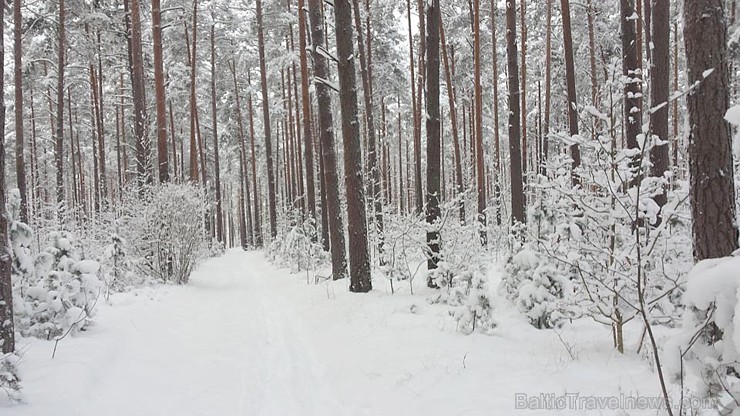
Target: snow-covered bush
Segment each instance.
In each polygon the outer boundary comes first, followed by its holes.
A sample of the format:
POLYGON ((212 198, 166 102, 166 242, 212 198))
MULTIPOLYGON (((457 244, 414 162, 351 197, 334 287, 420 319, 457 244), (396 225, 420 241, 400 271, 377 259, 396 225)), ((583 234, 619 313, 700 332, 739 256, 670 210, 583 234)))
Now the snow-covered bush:
POLYGON ((440 262, 437 269, 431 272, 436 277, 435 281, 442 285, 438 294, 428 300, 434 304, 444 304, 450 307, 449 313, 457 323, 457 330, 465 334, 470 334, 476 331, 487 332, 496 326, 492 313, 492 306, 488 291, 488 287, 482 271, 474 272, 470 270, 455 274, 448 268, 449 264, 445 262, 440 262))
POLYGON ((21 287, 27 286, 34 276, 35 268, 31 247, 33 242, 33 231, 28 225, 20 221, 20 193, 16 187, 9 192, 8 205, 8 211, 10 223, 9 228, 10 247, 12 258, 12 274, 14 286, 21 287))
POLYGON ((148 189, 143 198, 138 194, 128 194, 125 198, 121 222, 122 237, 128 242, 129 248, 128 252, 139 272, 158 281, 182 284, 187 283, 191 273, 198 262, 208 254, 208 247, 205 230, 206 205, 199 187, 184 184, 164 184, 148 189))
POLYGON ((113 233, 110 237, 110 242, 105 248, 103 256, 103 275, 108 296, 111 291, 119 292, 124 290, 127 287, 141 282, 135 280, 135 276, 132 270, 132 266, 129 258, 126 252, 127 242, 117 233, 113 233))
POLYGON ((720 414, 740 414, 740 337, 740 256, 700 261, 689 273, 687 288, 684 298, 686 306, 683 323, 682 333, 672 341, 667 366, 676 379, 684 377, 691 382, 686 384, 691 391, 692 395, 714 399, 720 414))
POLYGON ((25 285, 17 286, 15 308, 16 328, 25 336, 49 337, 58 335, 69 329, 83 330, 93 315, 95 306, 101 293, 102 287, 99 275, 101 265, 96 261, 85 258, 80 243, 71 232, 55 232, 50 235, 52 243, 46 250, 38 255, 35 262, 34 278, 25 285))
POLYGON ((220 256, 224 254, 226 250, 224 243, 219 241, 215 238, 211 240, 209 248, 209 256, 212 257, 216 257, 220 256))
MULTIPOLYGON (((413 283, 414 279, 426 265, 424 253, 426 246, 423 223, 423 219, 416 215, 402 215, 386 213, 384 217, 383 240, 383 250, 379 255, 379 273, 388 280, 391 293, 395 293, 401 283, 408 283, 411 293, 413 293, 413 283)), ((375 236, 377 241, 379 236, 375 236)))
POLYGON ((573 290, 568 271, 562 265, 527 244, 507 260, 505 268, 506 279, 502 280, 502 289, 508 299, 512 301, 519 311, 526 316, 531 324, 537 328, 550 328, 559 327, 567 316, 568 303, 572 301, 573 290))
POLYGON ((279 236, 272 242, 268 248, 268 255, 271 261, 283 267, 287 267, 294 273, 305 271, 314 270, 321 265, 326 264, 329 260, 328 253, 324 252, 322 247, 317 238, 317 231, 312 220, 306 220, 291 227, 289 231, 279 236))
MULTIPOLYGON (((690 218, 687 201, 688 187, 686 183, 675 181, 670 171, 659 177, 648 176, 652 166, 649 155, 652 150, 668 143, 647 133, 637 136, 638 148, 620 148, 618 102, 612 101, 604 114, 591 106, 583 111, 594 117, 599 128, 587 137, 551 133, 551 143, 564 149, 577 143, 581 153, 581 165, 573 171, 571 157, 560 152, 553 154, 547 165, 547 177, 543 176, 531 187, 536 199, 529 212, 527 238, 529 250, 538 253, 533 265, 511 264, 503 280, 508 296, 522 307, 536 326, 540 326, 553 313, 573 318, 587 316, 612 328, 616 349, 624 351, 623 325, 635 318, 642 320, 640 305, 645 305, 648 322, 671 324, 681 315, 680 296, 681 284, 691 263, 690 218), (657 198, 664 195, 667 201, 662 208, 658 205, 657 198)), ((620 77, 615 79, 611 87, 618 91, 624 87, 620 77)))
POLYGON ((457 322, 457 327, 460 332, 469 334, 477 330, 486 332, 495 327, 488 285, 486 279, 486 262, 489 256, 485 248, 481 244, 479 223, 463 224, 457 220, 457 205, 454 201, 446 203, 442 206, 442 220, 435 224, 425 224, 425 232, 430 226, 439 229, 440 247, 440 259, 436 269, 430 270, 428 276, 439 289, 439 293, 430 298, 430 302, 445 304, 450 307, 449 313, 457 322))
POLYGON ((18 366, 21 358, 15 353, 10 353, 4 354, 0 353, 0 391, 3 391, 11 401, 15 402, 21 400, 21 387, 18 372, 18 366))
POLYGON ((9 193, 8 208, 10 223, 10 243, 12 258, 12 270, 15 328, 24 336, 50 337, 58 335, 70 329, 83 330, 92 316, 101 288, 99 263, 87 257, 82 243, 73 233, 65 231, 52 231, 43 239, 50 243, 43 251, 34 257, 31 250, 33 239, 33 233, 30 227, 20 221, 20 195, 16 188, 9 193))

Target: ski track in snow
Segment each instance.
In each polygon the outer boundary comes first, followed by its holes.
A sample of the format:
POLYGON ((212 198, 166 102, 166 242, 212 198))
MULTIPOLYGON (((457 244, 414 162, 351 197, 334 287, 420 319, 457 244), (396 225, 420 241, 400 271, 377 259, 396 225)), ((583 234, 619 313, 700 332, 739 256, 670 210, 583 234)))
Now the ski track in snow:
MULTIPOLYGON (((88 332, 60 341, 56 358, 50 360, 53 342, 22 338, 19 346, 25 357, 22 365, 25 405, 9 405, 0 399, 0 415, 19 416, 202 416, 293 416, 482 415, 623 414, 615 411, 592 411, 514 410, 514 393, 581 393, 585 395, 658 395, 654 375, 637 355, 620 356, 612 351, 608 329, 579 321, 563 329, 561 335, 533 329, 509 308, 495 311, 501 322, 493 334, 464 336, 456 332, 444 306, 426 304, 422 278, 416 296, 400 293, 390 296, 378 280, 375 291, 364 295, 346 294, 346 281, 306 285, 305 274, 297 276, 271 266, 262 253, 233 250, 198 267, 189 285, 156 287, 113 296, 110 306, 104 304, 88 332), (569 358, 562 343, 568 343, 578 357, 575 361, 569 358)), ((626 333, 628 344, 637 340, 640 327, 626 333)), ((628 414, 656 414, 653 410, 628 414)))

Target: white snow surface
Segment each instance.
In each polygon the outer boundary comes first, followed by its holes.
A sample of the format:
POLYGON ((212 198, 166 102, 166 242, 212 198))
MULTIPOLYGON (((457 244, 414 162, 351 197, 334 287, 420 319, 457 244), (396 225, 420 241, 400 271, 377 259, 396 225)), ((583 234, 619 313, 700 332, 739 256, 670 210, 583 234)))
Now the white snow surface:
MULTIPOLYGON (((502 297, 494 296, 497 327, 491 334, 461 335, 444 306, 428 304, 426 298, 434 292, 423 287, 425 278, 416 279, 415 296, 402 289, 392 295, 385 290, 385 282, 375 281, 376 290, 368 294, 348 294, 346 281, 306 285, 306 275, 292 275, 269 264, 262 253, 233 250, 218 258, 208 260, 196 270, 189 285, 146 288, 133 293, 114 295, 106 305, 101 302, 95 322, 87 331, 61 341, 52 360, 53 340, 19 339, 25 404, 11 404, 0 397, 0 415, 110 416, 121 415, 307 416, 436 415, 567 415, 606 414, 655 415, 657 410, 515 410, 515 393, 530 395, 578 393, 582 396, 659 396, 657 379, 646 361, 634 353, 641 327, 627 325, 626 342, 630 352, 623 356, 613 350, 609 328, 581 319, 557 331, 533 329, 502 297)), ((497 273, 490 272, 491 286, 496 287, 497 273)))
POLYGON ((727 121, 731 124, 737 127, 740 127, 740 105, 736 105, 728 109, 724 117, 726 121, 727 121))

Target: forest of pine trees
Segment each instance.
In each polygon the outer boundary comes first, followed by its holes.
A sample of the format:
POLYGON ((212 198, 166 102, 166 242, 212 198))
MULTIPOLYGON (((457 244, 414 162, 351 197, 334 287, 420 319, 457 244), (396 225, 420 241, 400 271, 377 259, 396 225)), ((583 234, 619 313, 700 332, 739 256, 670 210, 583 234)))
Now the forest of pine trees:
MULTIPOLYGON (((738 248, 737 197, 738 157, 729 110, 740 103, 740 19, 736 0, 612 0, 606 1, 532 0, 334 0, 150 0, 39 1, 13 0, 0 9, 5 62, 0 78, 0 208, 0 293, 0 340, 4 354, 13 353, 15 332, 32 333, 13 326, 13 301, 25 301, 19 291, 33 281, 23 262, 68 244, 80 253, 75 259, 101 262, 107 290, 125 290, 143 273, 163 281, 184 283, 198 259, 230 248, 261 249, 299 270, 329 263, 333 280, 348 278, 351 292, 367 292, 388 285, 393 292, 422 274, 426 287, 445 293, 463 284, 465 297, 488 284, 480 279, 486 264, 497 258, 505 270, 501 290, 537 328, 553 328, 585 315, 611 328, 615 350, 625 352, 622 329, 632 317, 643 322, 652 340, 651 326, 678 323, 688 272, 696 261, 731 256, 738 248), (129 259, 120 277, 106 247, 120 248, 129 259)), ((470 331, 486 325, 483 300, 468 310, 470 331)), ((456 303, 443 293, 437 302, 456 303)), ((35 333, 43 337, 65 326, 35 333)))

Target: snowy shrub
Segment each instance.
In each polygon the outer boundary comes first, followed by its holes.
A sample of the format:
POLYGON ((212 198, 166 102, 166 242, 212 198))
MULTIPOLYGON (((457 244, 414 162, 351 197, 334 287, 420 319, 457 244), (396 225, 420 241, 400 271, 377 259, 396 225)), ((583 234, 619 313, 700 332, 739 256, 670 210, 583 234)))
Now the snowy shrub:
POLYGON ((129 253, 134 257, 132 261, 143 275, 159 281, 186 284, 192 271, 199 261, 207 255, 207 242, 204 222, 206 218, 206 204, 198 187, 190 185, 164 184, 147 190, 145 197, 130 194, 126 196, 125 207, 121 221, 121 229, 125 230, 124 237, 130 248, 129 253))
POLYGON ((35 262, 34 278, 26 284, 19 285, 16 289, 15 308, 16 328, 25 336, 50 337, 59 335, 69 329, 84 330, 94 312, 94 308, 101 293, 102 287, 99 276, 100 264, 96 261, 84 258, 80 243, 71 232, 55 232, 50 235, 52 243, 46 250, 38 255, 35 262))
POLYGON ((289 231, 279 236, 271 244, 268 248, 268 255, 272 262, 284 267, 288 267, 293 273, 304 271, 314 270, 322 264, 326 264, 329 260, 328 253, 324 252, 322 247, 317 238, 317 230, 311 220, 306 220, 291 227, 289 231))
POLYGON ((671 344, 671 354, 667 365, 675 378, 690 377, 695 381, 689 386, 693 395, 714 399, 720 414, 740 414, 740 256, 700 261, 689 273, 687 288, 684 298, 686 307, 681 335, 675 338, 671 344))
POLYGON ((20 401, 21 397, 20 389, 21 389, 18 372, 18 368, 20 357, 14 353, 0 354, 0 388, 7 396, 11 401, 15 402, 20 401))
POLYGON ((572 285, 567 271, 559 264, 527 244, 517 253, 511 256, 506 263, 505 274, 506 278, 502 280, 502 288, 508 299, 512 301, 519 311, 526 316, 531 324, 539 329, 560 327, 567 316, 567 306, 572 295, 572 285))
POLYGON ((135 276, 132 272, 132 266, 126 252, 127 242, 117 233, 113 233, 110 237, 110 242, 105 248, 103 256, 103 274, 108 296, 111 290, 117 292, 123 291, 127 287, 137 283, 135 280, 135 276))
POLYGON ((442 219, 439 223, 430 225, 425 223, 425 232, 430 226, 439 228, 440 248, 440 259, 436 269, 430 270, 428 276, 439 289, 439 293, 430 299, 430 303, 447 304, 450 308, 449 313, 457 323, 457 330, 467 335, 476 331, 486 332, 496 326, 492 314, 492 306, 488 291, 488 285, 485 279, 486 263, 488 254, 480 242, 480 229, 478 223, 462 224, 457 219, 457 205, 454 201, 446 203, 442 206, 442 219))
POLYGON ((221 242, 214 238, 214 239, 211 240, 209 247, 209 256, 212 257, 218 257, 224 254, 226 250, 223 242, 221 242))
POLYGON ((58 335, 70 329, 83 330, 89 321, 101 290, 101 284, 99 276, 100 264, 86 257, 82 242, 71 232, 61 231, 49 232, 43 240, 49 242, 48 247, 34 258, 31 249, 33 233, 30 227, 20 221, 20 195, 15 188, 9 193, 8 208, 10 223, 10 243, 12 258, 12 269, 15 327, 23 336, 50 337, 58 335))
POLYGON ((9 228, 9 232, 10 246, 12 258, 12 273, 14 285, 20 287, 27 286, 34 275, 34 261, 31 249, 33 241, 33 231, 28 225, 20 221, 20 193, 16 187, 9 192, 8 205, 8 211, 10 223, 9 228))
POLYGON ((470 334, 476 331, 487 332, 496 326, 492 314, 492 306, 488 292, 488 288, 482 272, 465 271, 456 275, 448 268, 449 264, 443 261, 438 264, 438 268, 431 272, 436 277, 435 281, 441 285, 438 294, 429 299, 432 304, 444 304, 450 307, 449 313, 457 323, 457 330, 465 334, 470 334))
MULTIPOLYGON (((685 183, 675 183, 673 189, 665 189, 667 200, 661 211, 654 199, 662 190, 665 184, 661 178, 648 178, 634 182, 641 176, 631 166, 634 154, 626 149, 612 153, 602 151, 600 147, 583 146, 583 150, 590 150, 593 160, 590 166, 604 166, 588 171, 588 182, 585 169, 581 174, 587 184, 582 187, 573 187, 563 180, 558 187, 545 189, 561 212, 550 233, 539 238, 541 249, 567 270, 577 293, 574 298, 576 314, 589 316, 614 328, 618 348, 622 348, 621 329, 623 324, 639 315, 638 284, 643 285, 644 301, 652 315, 664 323, 670 323, 680 316, 680 287, 691 262, 690 223, 687 203, 688 188, 685 183), (609 170, 610 159, 614 161, 615 171, 609 170), (660 211, 661 222, 656 222, 660 211)), ((649 167, 649 157, 642 157, 643 172, 649 167)))
POLYGON ((409 284, 410 291, 413 295, 413 281, 416 276, 426 265, 424 252, 426 248, 425 235, 425 230, 423 226, 423 219, 416 215, 408 215, 386 214, 384 218, 383 239, 383 250, 379 255, 379 271, 389 282, 391 293, 394 293, 399 288, 395 285, 405 282, 409 284))
MULTIPOLYGON (((616 349, 624 351, 623 325, 633 319, 643 320, 639 305, 645 305, 647 322, 672 325, 681 314, 681 286, 691 262, 690 219, 687 201, 688 185, 684 182, 674 181, 670 171, 659 177, 650 177, 650 150, 657 146, 665 146, 666 142, 647 134, 638 135, 638 148, 626 149, 619 146, 617 105, 614 101, 604 114, 593 108, 585 109, 599 121, 600 129, 588 137, 552 134, 550 142, 563 148, 578 143, 581 153, 581 165, 573 172, 570 156, 557 152, 548 160, 547 177, 541 176, 531 189, 537 196, 528 213, 527 239, 530 249, 537 253, 537 260, 528 264, 511 264, 504 279, 508 297, 527 313, 532 323, 539 327, 546 322, 548 314, 559 313, 572 318, 587 316, 612 328, 616 349), (667 201, 661 209, 655 199, 664 194, 667 201)), ((621 91, 622 81, 616 79, 610 87, 621 91)))

